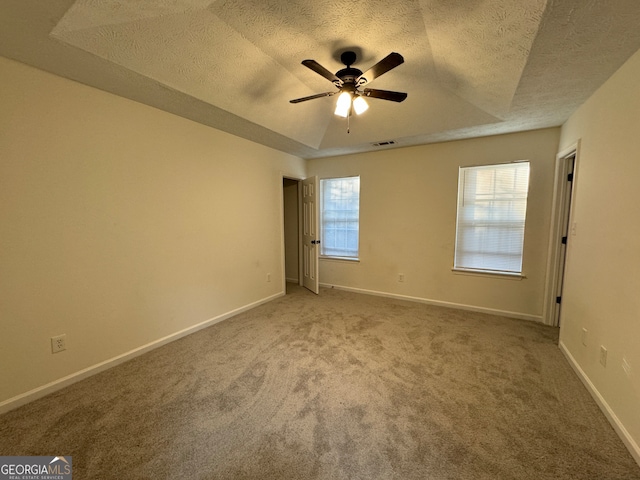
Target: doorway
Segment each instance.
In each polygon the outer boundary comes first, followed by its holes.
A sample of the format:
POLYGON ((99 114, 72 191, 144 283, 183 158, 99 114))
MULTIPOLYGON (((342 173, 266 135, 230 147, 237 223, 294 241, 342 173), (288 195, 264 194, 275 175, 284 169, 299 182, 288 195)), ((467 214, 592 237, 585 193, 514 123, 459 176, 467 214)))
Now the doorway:
POLYGON ((299 261, 300 243, 299 239, 300 225, 299 180, 283 177, 283 198, 284 242, 285 282, 290 283, 300 284, 300 268, 299 261))
POLYGON ((319 251, 320 241, 318 237, 319 232, 318 211, 318 178, 314 176, 306 179, 296 179, 282 176, 282 234, 283 282, 283 288, 286 294, 287 285, 295 284, 303 286, 315 294, 319 294, 319 251))

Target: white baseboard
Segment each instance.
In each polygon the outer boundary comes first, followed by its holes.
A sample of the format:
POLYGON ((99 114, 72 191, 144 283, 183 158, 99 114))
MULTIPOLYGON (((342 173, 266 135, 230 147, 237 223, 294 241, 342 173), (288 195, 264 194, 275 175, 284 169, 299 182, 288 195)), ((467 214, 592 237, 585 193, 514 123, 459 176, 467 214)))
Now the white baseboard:
POLYGON ((432 305, 490 314, 520 319, 542 323, 544 318, 540 315, 534 315, 488 308, 429 299, 384 292, 363 289, 336 285, 326 284, 321 283, 320 286, 328 288, 334 288, 347 291, 391 298, 422 303, 432 305))
POLYGON ((286 282, 291 283, 299 284, 299 279, 297 278, 286 278, 286 282))
POLYGON ((24 393, 0 402, 0 414, 14 409, 45 396, 72 384, 125 362, 159 347, 208 327, 285 295, 284 291, 275 294, 231 311, 212 318, 132 350, 54 381, 24 393))
POLYGON ((559 342, 559 347, 562 352, 577 375, 585 386, 600 408, 639 466, 640 464, 640 448, 608 404, 571 354, 563 342, 559 342))

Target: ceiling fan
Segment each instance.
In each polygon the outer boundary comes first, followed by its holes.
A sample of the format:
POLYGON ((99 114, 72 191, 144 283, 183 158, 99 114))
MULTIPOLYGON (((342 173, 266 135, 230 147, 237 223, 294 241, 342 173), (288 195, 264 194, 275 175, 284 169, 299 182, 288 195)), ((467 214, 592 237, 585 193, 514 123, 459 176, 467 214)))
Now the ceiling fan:
POLYGON ((290 103, 298 103, 310 100, 334 95, 339 93, 335 114, 342 117, 349 117, 354 110, 356 114, 361 114, 369 108, 364 96, 397 102, 401 102, 406 99, 407 93, 367 88, 360 88, 404 62, 404 58, 400 54, 393 52, 363 73, 361 70, 352 67, 356 60, 356 54, 352 51, 346 51, 341 54, 341 61, 347 66, 334 74, 314 60, 303 60, 302 64, 332 82, 338 90, 290 100, 290 103))

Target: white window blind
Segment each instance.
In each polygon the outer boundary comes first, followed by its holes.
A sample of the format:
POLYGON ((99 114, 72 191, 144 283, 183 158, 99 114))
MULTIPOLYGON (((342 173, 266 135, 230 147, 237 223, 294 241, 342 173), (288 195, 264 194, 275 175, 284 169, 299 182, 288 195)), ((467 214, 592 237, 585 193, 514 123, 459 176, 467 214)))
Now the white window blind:
POLYGON ((321 255, 339 257, 358 258, 359 230, 359 207, 360 177, 348 177, 346 178, 324 179, 320 181, 321 187, 321 255))
POLYGON ((459 174, 457 223, 454 269, 473 270, 521 275, 526 212, 530 167, 529 162, 513 163, 489 166, 471 167, 460 167, 459 174))

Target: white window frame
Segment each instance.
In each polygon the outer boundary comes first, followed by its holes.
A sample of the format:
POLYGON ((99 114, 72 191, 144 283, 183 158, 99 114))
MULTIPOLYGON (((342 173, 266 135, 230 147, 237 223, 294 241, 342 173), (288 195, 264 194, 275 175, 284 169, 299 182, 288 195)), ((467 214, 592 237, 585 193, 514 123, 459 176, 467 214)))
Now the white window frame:
MULTIPOLYGON (((320 179, 320 236, 321 240, 320 245, 320 258, 327 259, 334 259, 354 261, 359 261, 360 219, 359 211, 360 205, 360 176, 354 175, 355 176, 337 177, 320 179), (352 179, 358 179, 358 190, 357 213, 357 228, 356 233, 357 237, 356 248, 354 254, 341 254, 334 250, 328 253, 326 253, 332 244, 327 239, 328 232, 326 227, 325 212, 326 205, 325 204, 325 186, 328 182, 332 182, 352 179)), ((344 220, 350 222, 354 222, 354 219, 344 220)))
POLYGON ((528 160, 490 165, 460 167, 458 179, 458 199, 456 225, 456 233, 453 271, 476 274, 489 274, 523 278, 524 248, 524 239, 526 227, 526 214, 531 166, 528 160), (518 171, 511 186, 503 184, 501 192, 494 176, 500 171, 518 171), (476 174, 481 171, 493 173, 493 181, 485 183, 485 188, 490 185, 492 192, 485 191, 477 192, 478 183, 469 183, 480 177, 476 174), (465 249, 465 244, 474 245, 475 253, 465 249), (491 233, 487 235, 482 233, 482 227, 491 233), (526 172, 525 183, 521 178, 526 172), (506 260, 511 257, 511 261, 506 260))

